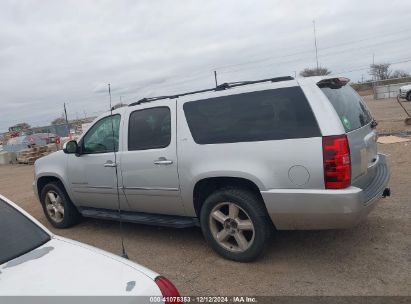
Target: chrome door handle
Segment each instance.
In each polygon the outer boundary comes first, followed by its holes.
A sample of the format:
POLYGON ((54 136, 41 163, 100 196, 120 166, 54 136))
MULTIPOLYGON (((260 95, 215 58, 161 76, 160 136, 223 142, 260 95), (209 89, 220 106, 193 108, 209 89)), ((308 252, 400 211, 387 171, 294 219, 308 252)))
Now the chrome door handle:
POLYGON ((159 165, 169 165, 173 164, 173 161, 172 160, 168 160, 164 157, 160 157, 159 159, 154 161, 154 164, 159 165))
POLYGON ((117 167, 117 164, 109 160, 104 164, 104 167, 117 167))

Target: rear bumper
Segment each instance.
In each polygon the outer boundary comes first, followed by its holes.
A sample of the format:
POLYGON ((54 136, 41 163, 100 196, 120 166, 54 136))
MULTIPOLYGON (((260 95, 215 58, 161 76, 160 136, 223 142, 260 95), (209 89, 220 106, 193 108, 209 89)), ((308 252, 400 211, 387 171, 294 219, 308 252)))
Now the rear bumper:
POLYGON ((276 228, 280 230, 299 230, 322 229, 335 229, 352 227, 359 223, 375 206, 375 204, 381 197, 389 181, 390 175, 388 166, 384 155, 379 155, 379 162, 376 166, 376 172, 372 181, 362 189, 357 187, 351 186, 345 189, 338 190, 312 189, 274 189, 261 192, 269 214, 276 228))

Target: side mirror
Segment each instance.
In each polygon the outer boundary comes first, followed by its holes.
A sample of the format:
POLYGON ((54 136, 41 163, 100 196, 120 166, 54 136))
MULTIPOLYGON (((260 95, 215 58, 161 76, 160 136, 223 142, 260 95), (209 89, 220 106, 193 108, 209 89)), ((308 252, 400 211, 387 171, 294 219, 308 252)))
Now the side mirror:
POLYGON ((63 152, 67 154, 77 154, 79 149, 78 150, 78 145, 76 141, 74 140, 73 140, 66 142, 63 146, 63 152))

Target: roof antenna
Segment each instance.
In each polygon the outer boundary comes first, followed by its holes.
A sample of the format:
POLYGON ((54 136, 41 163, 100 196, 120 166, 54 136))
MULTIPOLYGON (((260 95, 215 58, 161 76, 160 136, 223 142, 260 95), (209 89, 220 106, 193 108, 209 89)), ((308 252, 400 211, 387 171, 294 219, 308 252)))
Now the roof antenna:
POLYGON ((123 223, 122 219, 121 206, 120 200, 119 185, 118 169, 117 158, 116 149, 115 136, 113 118, 113 111, 111 93, 111 87, 109 83, 108 86, 109 97, 110 107, 110 112, 111 122, 112 134, 113 146, 114 160, 114 164, 116 179, 116 189, 118 208, 119 219, 120 231, 121 238, 122 254, 121 256, 124 258, 129 259, 125 249, 124 242, 123 223))
POLYGON ((214 71, 215 83, 215 87, 217 88, 218 87, 217 76, 217 71, 214 71))

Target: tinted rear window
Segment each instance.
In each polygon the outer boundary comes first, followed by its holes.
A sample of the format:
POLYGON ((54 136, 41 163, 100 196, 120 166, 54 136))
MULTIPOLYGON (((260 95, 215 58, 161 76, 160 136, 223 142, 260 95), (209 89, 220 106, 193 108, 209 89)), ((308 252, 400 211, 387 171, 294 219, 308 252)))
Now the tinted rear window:
POLYGON ((50 237, 47 233, 10 205, 1 200, 0 201, 0 265, 8 261, 26 253, 40 246, 50 240, 50 237))
POLYGON ((348 85, 347 85, 337 89, 334 89, 325 87, 321 89, 328 98, 339 116, 342 123, 347 133, 351 131, 362 127, 368 124, 373 119, 367 107, 360 96, 348 85))
POLYGON ((277 140, 285 139, 314 137, 321 136, 318 126, 312 111, 300 87, 291 87, 278 89, 261 91, 188 102, 184 104, 184 111, 190 130, 195 142, 199 144, 209 144, 277 140))

